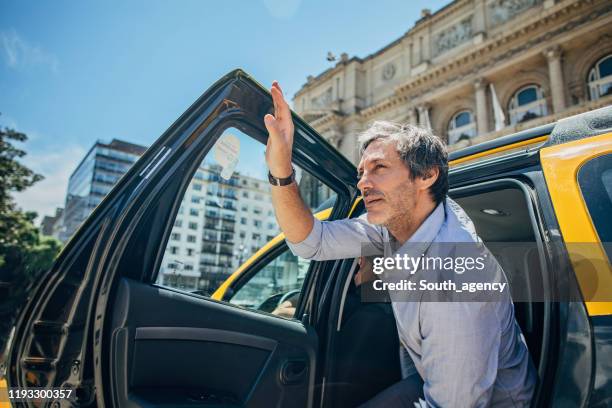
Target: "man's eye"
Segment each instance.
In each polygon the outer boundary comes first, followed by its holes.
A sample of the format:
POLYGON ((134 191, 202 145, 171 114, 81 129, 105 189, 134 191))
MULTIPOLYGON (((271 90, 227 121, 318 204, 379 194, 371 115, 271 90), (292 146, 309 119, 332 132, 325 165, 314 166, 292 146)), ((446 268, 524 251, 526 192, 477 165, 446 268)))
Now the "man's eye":
POLYGON ((377 164, 375 167, 375 169, 384 168, 386 168, 386 166, 382 164, 377 164))

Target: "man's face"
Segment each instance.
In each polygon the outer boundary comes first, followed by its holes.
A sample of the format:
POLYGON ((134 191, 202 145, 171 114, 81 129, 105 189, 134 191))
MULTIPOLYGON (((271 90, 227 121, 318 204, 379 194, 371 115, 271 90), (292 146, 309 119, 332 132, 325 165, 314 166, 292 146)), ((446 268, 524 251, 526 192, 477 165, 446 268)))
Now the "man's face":
POLYGON ((382 225, 392 230, 394 226, 408 223, 416 202, 416 190, 415 183, 411 179, 409 170, 400 157, 393 142, 379 139, 370 143, 364 152, 358 167, 358 172, 360 176, 360 180, 357 185, 363 195, 368 217, 368 221, 373 224, 382 225))

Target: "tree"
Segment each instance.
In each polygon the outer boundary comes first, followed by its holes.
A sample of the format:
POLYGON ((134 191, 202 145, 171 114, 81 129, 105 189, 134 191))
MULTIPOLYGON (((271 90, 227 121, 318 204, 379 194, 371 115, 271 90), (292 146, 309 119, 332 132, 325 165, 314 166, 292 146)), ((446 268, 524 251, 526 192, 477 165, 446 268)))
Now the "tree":
POLYGON ((8 128, 0 129, 0 350, 2 350, 6 335, 14 321, 18 309, 25 300, 29 288, 40 274, 51 267, 52 263, 61 248, 61 243, 53 238, 42 236, 38 228, 34 225, 34 221, 37 216, 35 212, 23 212, 16 206, 11 193, 23 191, 42 179, 41 175, 37 174, 22 164, 18 160, 26 155, 25 151, 14 146, 13 142, 24 143, 28 137, 24 134, 8 128))

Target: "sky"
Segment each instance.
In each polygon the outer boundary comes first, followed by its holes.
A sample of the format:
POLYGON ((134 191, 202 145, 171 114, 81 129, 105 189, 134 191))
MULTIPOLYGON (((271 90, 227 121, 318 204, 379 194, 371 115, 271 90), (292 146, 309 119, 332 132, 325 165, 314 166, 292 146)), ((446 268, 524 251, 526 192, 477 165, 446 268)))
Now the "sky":
POLYGON ((28 153, 23 163, 45 176, 45 180, 14 197, 21 208, 49 216, 58 207, 63 206, 69 176, 96 140, 109 141, 116 138, 149 146, 217 79, 235 68, 242 68, 265 86, 278 79, 287 96, 292 97, 306 81, 307 75, 317 75, 334 64, 325 60, 328 50, 338 56, 343 52, 363 58, 403 35, 419 18, 423 7, 435 11, 449 2, 436 0, 325 1, 321 0, 251 0, 220 2, 205 0, 132 0, 126 1, 0 0, 0 126, 12 128, 27 134, 30 139, 21 146, 28 153))

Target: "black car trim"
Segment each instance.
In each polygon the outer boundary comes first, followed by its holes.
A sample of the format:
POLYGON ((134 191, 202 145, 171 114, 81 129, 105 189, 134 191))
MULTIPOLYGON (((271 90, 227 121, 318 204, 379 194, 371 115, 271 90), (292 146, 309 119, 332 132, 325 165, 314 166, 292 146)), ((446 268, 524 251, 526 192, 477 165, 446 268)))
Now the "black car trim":
POLYGON ((612 384, 612 379, 609 374, 609 362, 612 361, 612 315, 602 315, 600 316, 592 316, 591 321, 595 346, 595 380, 589 402, 592 406, 608 406, 612 405, 612 393, 610 392, 612 384))
POLYGON ((550 134, 554 127, 554 123, 540 126, 533 128, 527 129, 523 131, 501 137, 471 146, 449 153, 448 158, 449 162, 473 155, 485 152, 494 149, 520 142, 529 140, 538 137, 550 134))
POLYGON ((276 347, 278 343, 276 340, 240 332, 216 329, 189 327, 136 327, 135 340, 182 340, 226 343, 257 348, 269 351, 273 351, 276 347))

